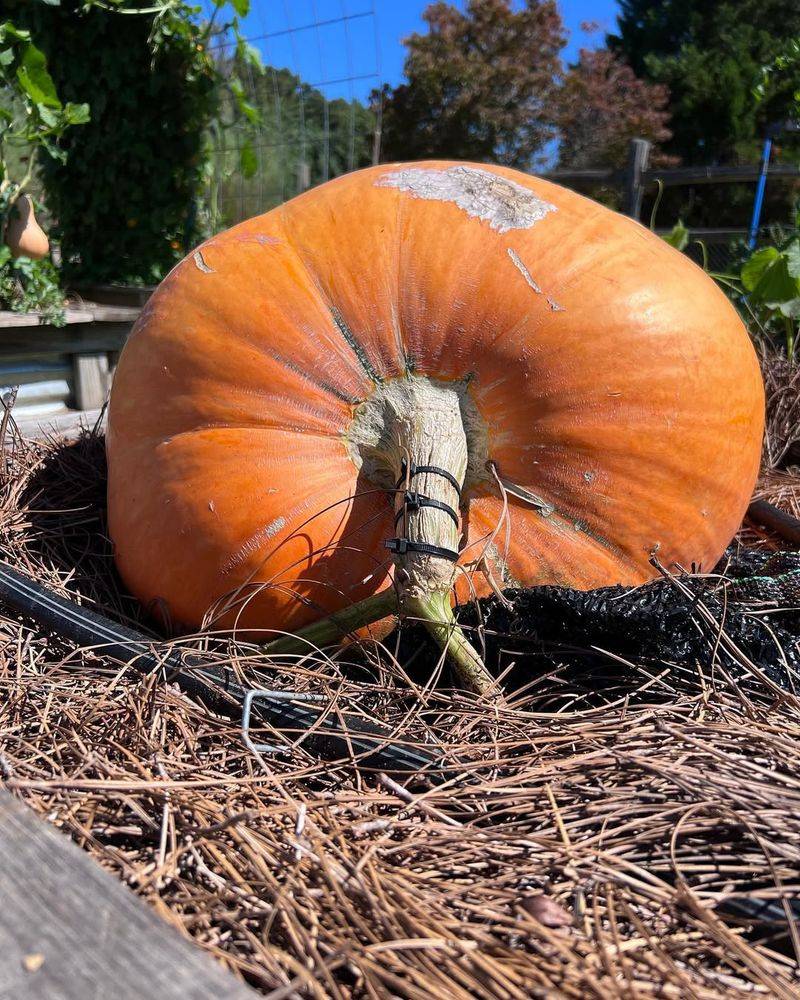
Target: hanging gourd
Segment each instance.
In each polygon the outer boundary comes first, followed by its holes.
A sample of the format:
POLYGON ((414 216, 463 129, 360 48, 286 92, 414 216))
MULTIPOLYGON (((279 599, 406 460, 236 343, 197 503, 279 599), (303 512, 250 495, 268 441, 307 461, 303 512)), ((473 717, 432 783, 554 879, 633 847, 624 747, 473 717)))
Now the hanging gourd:
POLYGON ((35 260, 44 258, 49 252, 49 242, 47 237, 36 220, 32 199, 26 194, 22 194, 15 200, 10 209, 4 235, 4 241, 11 251, 12 257, 17 258, 23 256, 35 260))
POLYGON ((452 624, 451 593, 464 600, 503 586, 553 584, 585 589, 618 583, 635 586, 652 578, 651 553, 667 564, 711 570, 741 522, 757 474, 763 425, 763 389, 753 347, 735 309, 703 270, 639 224, 553 183, 500 167, 446 161, 379 166, 336 179, 208 241, 175 268, 152 297, 122 353, 111 397, 108 436, 110 529, 121 575, 139 599, 183 625, 297 632, 322 641, 396 611, 423 619, 451 653, 465 682, 483 688, 488 680, 478 656, 452 624))

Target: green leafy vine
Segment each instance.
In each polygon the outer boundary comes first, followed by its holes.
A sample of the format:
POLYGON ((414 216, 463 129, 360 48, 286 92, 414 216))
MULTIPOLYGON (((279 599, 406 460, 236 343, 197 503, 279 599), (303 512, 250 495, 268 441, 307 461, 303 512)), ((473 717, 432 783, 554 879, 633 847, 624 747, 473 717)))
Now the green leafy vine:
MULTIPOLYGON (((63 161, 64 153, 58 143, 67 130, 75 125, 84 125, 89 119, 89 109, 86 103, 61 102, 49 71, 45 55, 34 43, 30 32, 8 20, 0 23, 0 89, 6 97, 0 108, 0 230, 5 236, 7 224, 16 213, 19 200, 30 184, 40 151, 53 160, 63 161), (19 164, 27 160, 24 172, 16 175, 11 162, 14 153, 19 164)), ((9 247, 4 244, 0 248, 0 304, 15 311, 40 311, 43 321, 59 324, 64 322, 64 297, 59 286, 58 272, 50 259, 33 260, 23 256, 15 259, 9 247)))

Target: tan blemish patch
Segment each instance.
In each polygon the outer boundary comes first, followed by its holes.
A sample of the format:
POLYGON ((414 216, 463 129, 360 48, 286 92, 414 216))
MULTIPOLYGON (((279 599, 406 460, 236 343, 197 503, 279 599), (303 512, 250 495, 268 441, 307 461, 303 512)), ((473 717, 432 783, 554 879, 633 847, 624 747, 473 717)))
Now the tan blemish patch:
POLYGON ((443 169, 405 167, 385 174, 377 180, 375 186, 395 188, 425 200, 450 201, 472 217, 488 222, 491 228, 501 234, 514 229, 528 229, 557 208, 516 182, 486 170, 466 165, 458 165, 443 169))

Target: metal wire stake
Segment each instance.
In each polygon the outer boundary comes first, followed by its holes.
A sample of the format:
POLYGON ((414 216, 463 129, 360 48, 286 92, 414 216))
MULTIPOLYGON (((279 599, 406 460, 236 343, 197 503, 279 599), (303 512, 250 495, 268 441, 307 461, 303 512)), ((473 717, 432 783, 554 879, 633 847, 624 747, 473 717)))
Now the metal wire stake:
POLYGON ((260 698, 269 699, 273 701, 292 701, 315 702, 326 701, 326 697, 320 694, 302 693, 265 689, 249 689, 244 697, 241 723, 243 740, 248 749, 255 754, 275 754, 288 751, 286 746, 256 743, 250 738, 250 721, 252 704, 255 699, 260 698))

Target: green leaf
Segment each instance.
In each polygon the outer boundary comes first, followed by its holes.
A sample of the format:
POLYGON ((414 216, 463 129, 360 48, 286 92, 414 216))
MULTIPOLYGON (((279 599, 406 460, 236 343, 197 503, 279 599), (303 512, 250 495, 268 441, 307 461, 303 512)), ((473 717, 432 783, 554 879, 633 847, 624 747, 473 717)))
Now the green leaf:
POLYGON ((258 161, 256 153, 250 140, 247 140, 240 150, 240 167, 242 174, 245 179, 250 179, 256 174, 258 167, 258 161))
POLYGON ((0 66, 9 66, 13 62, 14 56, 14 52, 12 48, 7 48, 0 51, 0 66))
POLYGON ((60 109, 61 105, 56 92, 55 86, 46 66, 46 58, 43 52, 32 44, 28 44, 23 53, 21 63, 17 71, 17 78, 22 87, 35 104, 60 109))
POLYGON ((59 123, 60 117, 56 111, 44 105, 40 105, 38 109, 41 120, 48 128, 56 128, 59 123))
POLYGON ((257 125, 261 123, 261 111, 249 102, 245 100, 242 100, 237 103, 239 103, 239 109, 251 124, 257 125))
POLYGON ((790 275, 796 279, 800 279, 800 239, 795 238, 786 246, 783 252, 786 258, 787 268, 790 275))
POLYGON ((260 73, 264 70, 261 54, 257 48, 247 42, 245 38, 240 38, 237 43, 237 55, 242 61, 252 69, 260 73))
POLYGON ((249 13, 250 7, 250 0, 230 0, 231 5, 235 11, 239 16, 244 17, 249 13))
POLYGON ((790 275, 787 265, 787 260, 784 254, 779 253, 763 270, 760 277, 750 293, 750 299, 755 304, 762 304, 771 309, 780 309, 784 304, 800 295, 800 283, 790 275))
POLYGON ((753 294, 769 308, 774 309, 781 309, 785 303, 800 295, 800 286, 797 280, 790 276, 787 268, 785 258, 782 258, 766 271, 762 280, 756 288, 753 294))
POLYGON ((800 319, 800 296, 799 296, 781 303, 779 310, 784 316, 795 319, 800 319))
POLYGON ((662 237, 664 241, 678 250, 683 251, 687 245, 689 240, 689 230, 680 219, 673 228, 671 232, 662 237))
POLYGON ((231 77, 229 81, 229 86, 239 111, 247 120, 253 124, 260 124, 261 120, 261 115, 259 110, 246 99, 245 90, 240 80, 236 77, 231 77))
POLYGON ((752 254, 742 267, 741 274, 742 283, 747 291, 753 291, 763 276, 764 272, 779 258, 780 252, 774 247, 767 247, 752 254))
POLYGON ((67 103, 64 110, 66 120, 69 125, 76 125, 85 124, 90 121, 90 106, 86 103, 81 104, 67 103))
POLYGON ((0 39, 13 39, 19 41, 30 41, 30 32, 16 27, 13 23, 7 21, 0 25, 0 39))
POLYGON ((67 151, 59 147, 56 143, 45 137, 41 137, 40 141, 42 146, 51 158, 64 165, 67 161, 67 151))

